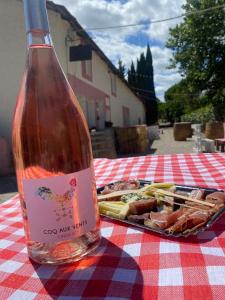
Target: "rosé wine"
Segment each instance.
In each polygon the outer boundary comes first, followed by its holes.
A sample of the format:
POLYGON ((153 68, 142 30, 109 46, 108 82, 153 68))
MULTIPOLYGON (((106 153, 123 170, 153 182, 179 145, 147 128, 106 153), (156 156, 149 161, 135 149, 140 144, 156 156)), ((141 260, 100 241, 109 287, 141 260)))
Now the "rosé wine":
POLYGON ((99 221, 90 137, 87 124, 76 97, 61 68, 55 53, 48 27, 48 21, 45 0, 24 0, 28 47, 27 61, 21 87, 18 96, 13 125, 13 148, 17 178, 23 216, 29 256, 35 261, 40 263, 57 264, 68 263, 80 259, 98 246, 100 240, 99 221))

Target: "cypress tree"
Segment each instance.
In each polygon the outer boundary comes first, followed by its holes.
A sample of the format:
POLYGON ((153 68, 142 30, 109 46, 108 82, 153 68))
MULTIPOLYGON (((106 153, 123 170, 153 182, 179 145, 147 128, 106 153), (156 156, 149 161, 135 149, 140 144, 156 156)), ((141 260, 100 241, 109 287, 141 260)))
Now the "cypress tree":
POLYGON ((157 99, 155 94, 154 81, 154 76, 153 63, 152 56, 149 44, 147 45, 146 58, 146 68, 145 73, 146 77, 145 84, 145 88, 148 92, 149 90, 148 96, 145 100, 146 106, 146 119, 147 125, 150 125, 156 123, 158 119, 158 106, 157 99))
POLYGON ((125 76, 125 65, 123 64, 121 59, 119 59, 118 64, 118 69, 121 76, 122 77, 124 78, 125 76))
POLYGON ((154 78, 153 63, 152 56, 149 44, 147 45, 146 60, 146 73, 145 71, 146 77, 146 89, 150 90, 152 95, 151 97, 155 99, 156 98, 154 84, 154 78))
POLYGON ((131 66, 128 72, 128 82, 131 86, 132 87, 136 87, 136 73, 133 61, 132 60, 131 66))
POLYGON ((148 43, 146 55, 142 52, 139 59, 137 59, 137 63, 136 72, 132 61, 131 67, 128 72, 128 83, 133 87, 137 88, 136 93, 141 97, 146 109, 146 121, 147 125, 155 124, 158 119, 158 104, 155 92, 154 83, 154 78, 153 63, 152 56, 149 44, 148 43))
MULTIPOLYGON (((141 53, 140 58, 138 61, 137 66, 137 89, 138 87, 141 90, 145 89, 145 84, 144 79, 145 71, 146 61, 144 53, 141 53)), ((143 91, 137 91, 141 93, 139 94, 143 94, 143 91)))

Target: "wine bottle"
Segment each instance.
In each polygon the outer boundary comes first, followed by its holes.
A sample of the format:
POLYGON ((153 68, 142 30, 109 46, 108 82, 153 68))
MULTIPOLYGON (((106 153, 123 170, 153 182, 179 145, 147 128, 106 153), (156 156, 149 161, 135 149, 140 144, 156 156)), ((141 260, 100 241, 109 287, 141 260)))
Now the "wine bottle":
POLYGON ((87 124, 76 97, 66 78, 58 61, 53 45, 49 29, 46 5, 46 0, 24 0, 24 8, 28 48, 26 65, 17 101, 14 117, 12 138, 18 188, 22 210, 29 257, 38 263, 55 264, 68 263, 80 259, 98 246, 100 239, 99 220, 90 136, 87 124))

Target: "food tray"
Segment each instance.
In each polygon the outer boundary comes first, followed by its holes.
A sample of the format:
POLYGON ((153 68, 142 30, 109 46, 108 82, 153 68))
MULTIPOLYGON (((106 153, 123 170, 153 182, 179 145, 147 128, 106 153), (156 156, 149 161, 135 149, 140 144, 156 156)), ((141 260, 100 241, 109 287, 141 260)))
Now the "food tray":
MULTIPOLYGON (((130 221, 117 218, 103 214, 100 214, 100 215, 110 219, 113 220, 133 226, 144 229, 148 231, 156 233, 164 236, 173 237, 187 237, 192 235, 196 235, 210 228, 220 217, 225 211, 225 205, 217 211, 209 220, 207 223, 193 231, 189 231, 182 233, 169 233, 161 229, 155 228, 151 228, 147 226, 130 221)), ((175 184, 177 192, 178 191, 190 192, 193 190, 200 189, 204 189, 205 191, 205 195, 207 195, 214 192, 223 192, 225 191, 211 188, 205 188, 196 186, 192 186, 180 185, 175 184)), ((148 185, 152 183, 151 181, 139 180, 138 181, 140 182, 140 186, 143 187, 144 185, 148 185)), ((103 190, 105 186, 104 186, 97 189, 97 193, 99 194, 103 190)), ((108 186, 115 184, 117 182, 114 182, 107 185, 108 186)))

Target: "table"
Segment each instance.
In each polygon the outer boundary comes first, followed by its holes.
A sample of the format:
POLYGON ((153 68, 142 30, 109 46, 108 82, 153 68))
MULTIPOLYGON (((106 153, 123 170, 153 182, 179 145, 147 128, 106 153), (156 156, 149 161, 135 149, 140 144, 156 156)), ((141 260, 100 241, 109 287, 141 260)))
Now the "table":
POLYGON ((222 139, 215 139, 216 150, 217 148, 218 152, 221 148, 221 152, 224 152, 225 150, 225 139, 224 138, 222 139))
MULTIPOLYGON (((111 300, 134 299, 205 299, 225 299, 225 217, 221 217, 213 227, 196 237, 179 239, 165 238, 134 227, 127 227, 118 222, 113 222, 103 217, 101 222, 102 234, 103 238, 98 251, 91 255, 87 259, 72 264, 59 267, 39 265, 29 261, 26 250, 18 196, 17 196, 0 205, 0 299, 30 300, 35 299, 58 299, 62 300, 83 299, 107 299, 111 300)), ((195 185, 225 189, 225 155, 221 153, 201 154, 186 154, 155 156, 147 156, 117 159, 98 159, 94 161, 97 185, 100 186, 121 179, 137 178, 158 181, 173 181, 180 184, 195 185)))

